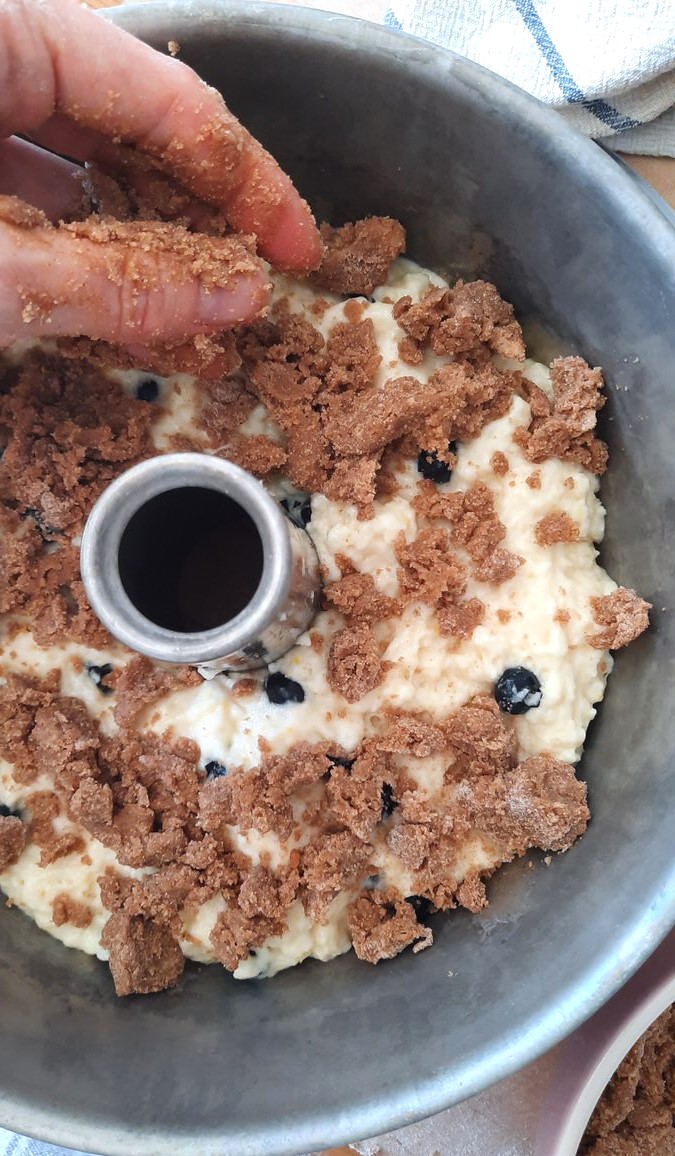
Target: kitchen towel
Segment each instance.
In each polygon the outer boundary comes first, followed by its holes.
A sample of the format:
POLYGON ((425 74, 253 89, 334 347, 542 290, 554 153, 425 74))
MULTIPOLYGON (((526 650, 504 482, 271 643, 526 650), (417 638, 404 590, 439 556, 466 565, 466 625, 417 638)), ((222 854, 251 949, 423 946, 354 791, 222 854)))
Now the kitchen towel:
POLYGON ((675 157, 675 0, 303 0, 309 6, 361 17, 442 45, 494 71, 551 106, 583 133, 624 152, 675 157))
MULTIPOLYGON (((68 1149, 68 1150, 21 1136, 0 1128, 0 1156, 88 1156, 88 1154, 68 1149)), ((129 1156, 135 1155, 129 1152, 129 1156)))

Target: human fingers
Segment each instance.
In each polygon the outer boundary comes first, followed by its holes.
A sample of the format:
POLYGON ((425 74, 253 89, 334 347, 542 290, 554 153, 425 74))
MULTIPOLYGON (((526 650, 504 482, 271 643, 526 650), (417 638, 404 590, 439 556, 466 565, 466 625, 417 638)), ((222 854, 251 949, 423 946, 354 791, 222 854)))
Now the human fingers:
POLYGON ((160 167, 175 176, 194 196, 218 207, 236 230, 255 233, 261 253, 277 265, 299 270, 315 268, 321 257, 321 244, 311 212, 274 160, 228 111, 220 95, 203 82, 182 62, 162 55, 72 0, 53 0, 48 10, 36 0, 5 0, 0 8, 0 89, 3 93, 0 128, 33 136, 42 129, 49 135, 51 117, 67 117, 81 128, 132 145, 151 156, 160 167))
POLYGON ((76 224, 54 228, 42 213, 13 198, 0 198, 0 348, 20 338, 85 334, 93 338, 126 345, 176 341, 195 334, 221 330, 255 317, 268 299, 268 281, 264 268, 240 237, 198 238, 186 231, 146 222, 76 224))

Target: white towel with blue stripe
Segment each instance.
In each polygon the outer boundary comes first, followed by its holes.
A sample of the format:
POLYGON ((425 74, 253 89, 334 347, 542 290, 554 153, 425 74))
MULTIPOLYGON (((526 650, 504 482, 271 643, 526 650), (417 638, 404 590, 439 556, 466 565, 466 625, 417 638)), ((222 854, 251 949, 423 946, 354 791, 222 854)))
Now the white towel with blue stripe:
MULTIPOLYGON (((87 1154, 69 1149, 65 1149, 24 1137, 0 1128, 0 1156, 87 1156, 87 1154)), ((135 1156, 130 1151, 129 1156, 135 1156)))
POLYGON ((391 0, 384 16, 385 23, 452 49, 498 73, 560 111, 577 128, 596 139, 612 138, 612 145, 625 151, 675 156, 675 0, 457 0, 391 0))
POLYGON ((496 72, 554 108, 583 133, 625 152, 675 157, 675 0, 302 0, 308 6, 341 12, 378 22, 446 47, 496 72))
MULTIPOLYGON (((442 45, 504 76, 558 111, 582 132, 625 152, 675 157, 675 0, 315 0, 304 0, 306 5, 366 18, 442 45)), ((0 1156, 57 1156, 65 1150, 20 1137, 0 1129, 0 1156)))

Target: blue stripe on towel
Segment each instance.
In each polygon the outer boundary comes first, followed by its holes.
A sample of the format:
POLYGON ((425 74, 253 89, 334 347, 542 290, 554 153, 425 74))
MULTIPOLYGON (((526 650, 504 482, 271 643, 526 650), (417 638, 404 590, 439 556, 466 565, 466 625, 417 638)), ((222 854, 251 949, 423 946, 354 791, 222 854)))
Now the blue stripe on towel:
POLYGON ((394 11, 390 8, 385 12, 384 19, 384 24, 386 26, 399 31, 403 31, 403 25, 397 17, 394 11))
POLYGON ((532 0, 511 0, 538 47, 554 79, 568 103, 580 104, 596 117, 601 123, 611 130, 619 132, 632 128, 641 127, 642 122, 623 115, 604 100, 600 99, 587 99, 570 74, 563 59, 551 38, 532 0))

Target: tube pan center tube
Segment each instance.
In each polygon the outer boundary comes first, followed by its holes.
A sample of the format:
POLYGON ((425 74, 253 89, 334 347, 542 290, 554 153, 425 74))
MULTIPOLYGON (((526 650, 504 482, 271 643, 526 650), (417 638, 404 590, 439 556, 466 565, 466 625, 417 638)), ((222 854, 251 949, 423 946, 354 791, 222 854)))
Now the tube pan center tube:
POLYGON ((80 563, 84 588, 93 611, 110 633, 131 649, 158 661, 199 666, 205 677, 226 670, 258 669, 281 657, 309 626, 319 607, 321 584, 318 559, 309 535, 293 522, 255 477, 228 461, 202 453, 178 453, 157 456, 126 471, 105 490, 91 511, 82 536, 80 563))

